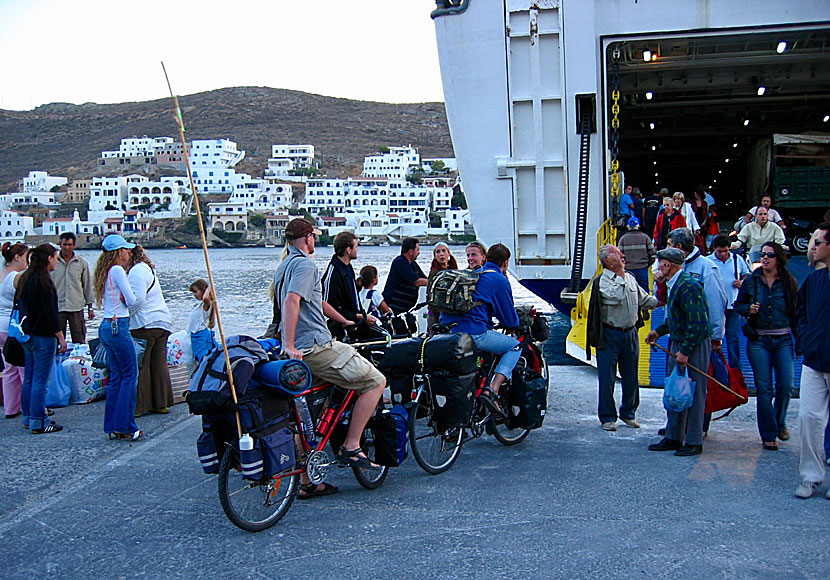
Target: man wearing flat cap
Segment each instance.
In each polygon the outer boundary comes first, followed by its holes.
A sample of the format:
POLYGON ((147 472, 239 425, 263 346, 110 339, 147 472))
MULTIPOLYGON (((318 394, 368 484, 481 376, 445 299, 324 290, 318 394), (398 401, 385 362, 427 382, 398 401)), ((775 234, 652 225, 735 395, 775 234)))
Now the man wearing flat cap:
MULTIPOLYGON (((286 226, 285 235, 288 244, 288 254, 277 269, 274 280, 275 294, 275 319, 279 319, 279 329, 284 353, 294 359, 303 360, 309 367, 315 384, 326 381, 357 392, 359 396, 353 410, 347 437, 338 454, 340 461, 354 467, 374 467, 360 448, 360 438, 382 395, 385 384, 385 377, 351 346, 339 341, 334 341, 326 322, 326 317, 345 326, 354 324, 323 300, 320 273, 311 257, 315 249, 315 236, 320 234, 307 219, 295 218, 286 226)), ((326 482, 315 486, 307 482, 304 475, 299 497, 303 499, 333 493, 337 489, 326 482)))
MULTIPOLYGON (((686 256, 680 248, 667 248, 657 253, 659 271, 667 284, 668 294, 665 322, 651 331, 646 338, 647 344, 654 344, 661 335, 670 334, 670 351, 676 355, 668 358, 667 377, 671 374, 676 364, 683 368, 689 363, 698 369, 707 370, 711 352, 710 329, 708 305, 702 286, 688 274, 682 271, 686 256)), ((676 456, 692 456, 702 454, 703 428, 707 378, 691 368, 687 370, 694 385, 694 400, 692 406, 680 413, 667 411, 668 421, 665 436, 660 442, 649 446, 650 451, 665 451, 674 450, 676 456)))

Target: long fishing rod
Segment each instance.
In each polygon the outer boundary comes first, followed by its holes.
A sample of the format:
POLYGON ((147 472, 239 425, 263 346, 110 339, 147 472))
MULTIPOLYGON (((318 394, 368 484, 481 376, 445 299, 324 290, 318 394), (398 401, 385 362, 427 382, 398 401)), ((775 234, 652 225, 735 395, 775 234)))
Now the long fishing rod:
MULTIPOLYGON (((193 176, 192 169, 189 162, 189 155, 185 135, 185 128, 178 98, 174 95, 163 60, 161 63, 173 104, 181 142, 183 148, 185 163, 193 197, 196 203, 196 211, 204 257, 210 285, 210 290, 213 294, 215 315, 224 354, 229 383, 233 401, 236 408, 238 400, 233 377, 230 358, 226 342, 220 313, 218 297, 212 271, 199 199, 193 176)), ((238 435, 242 437, 242 429, 238 409, 235 412, 238 435)))

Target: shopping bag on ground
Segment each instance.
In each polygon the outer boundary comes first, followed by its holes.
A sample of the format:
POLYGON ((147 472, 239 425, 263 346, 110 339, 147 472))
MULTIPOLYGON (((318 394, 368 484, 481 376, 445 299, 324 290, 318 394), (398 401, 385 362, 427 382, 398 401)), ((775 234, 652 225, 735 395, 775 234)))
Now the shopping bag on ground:
POLYGON ((45 397, 45 406, 51 408, 58 408, 65 407, 69 405, 72 393, 72 385, 67 375, 62 366, 63 358, 58 361, 57 357, 53 364, 52 376, 45 397))
POLYGON ((694 399, 694 391, 695 387, 694 382, 688 376, 686 367, 681 368, 676 364, 671 374, 667 379, 664 389, 663 400, 664 408, 668 411, 677 412, 681 412, 692 406, 694 399))
POLYGON ((728 416, 734 409, 748 401, 746 383, 740 369, 733 369, 729 367, 722 352, 718 353, 713 351, 710 359, 709 374, 722 384, 726 386, 729 390, 710 379, 707 384, 707 395, 705 413, 712 413, 723 410, 729 411, 713 420, 718 420, 728 416))

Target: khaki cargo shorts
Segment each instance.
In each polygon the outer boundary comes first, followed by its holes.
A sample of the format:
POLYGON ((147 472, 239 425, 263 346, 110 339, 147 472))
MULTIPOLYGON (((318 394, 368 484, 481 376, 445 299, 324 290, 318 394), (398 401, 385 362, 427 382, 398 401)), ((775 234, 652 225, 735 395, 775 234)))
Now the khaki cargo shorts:
POLYGON ((341 387, 363 393, 385 382, 385 378, 381 372, 349 345, 334 340, 327 345, 316 345, 309 351, 303 351, 303 360, 308 366, 311 372, 314 386, 323 382, 329 382, 341 387))

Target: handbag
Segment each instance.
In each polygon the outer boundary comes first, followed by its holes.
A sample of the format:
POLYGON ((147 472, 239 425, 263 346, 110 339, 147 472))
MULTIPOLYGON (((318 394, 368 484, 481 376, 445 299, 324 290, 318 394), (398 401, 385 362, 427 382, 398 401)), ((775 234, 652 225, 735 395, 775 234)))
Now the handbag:
POLYGON ((712 420, 718 420, 728 416, 735 408, 748 402, 747 386, 742 373, 739 369, 730 368, 723 353, 717 353, 713 351, 710 358, 709 374, 722 384, 727 386, 731 390, 724 389, 721 385, 710 379, 707 384, 707 395, 705 409, 706 414, 729 409, 726 413, 712 420))
POLYGON ((3 355, 7 364, 20 367, 25 367, 25 355, 22 347, 18 340, 11 336, 9 336, 6 341, 3 350, 3 355))
POLYGON ((668 411, 679 413, 691 407, 694 401, 695 383, 689 378, 686 366, 681 371, 680 366, 676 364, 671 374, 667 379, 664 390, 663 399, 664 408, 668 411))
POLYGON ((104 345, 99 338, 89 340, 90 352, 92 355, 92 367, 102 369, 108 368, 107 352, 104 345))

